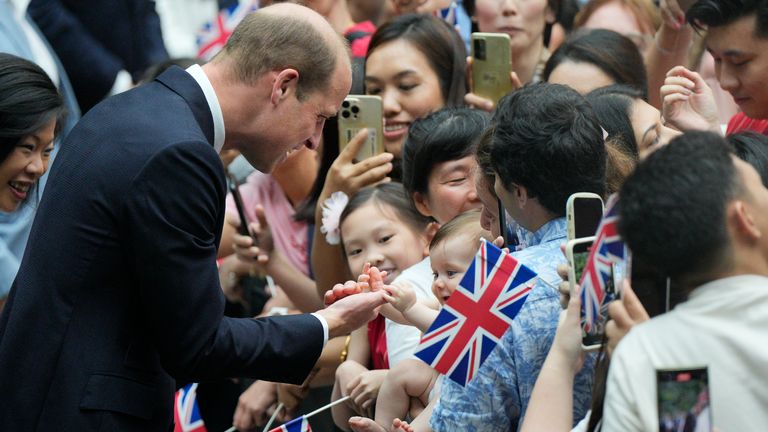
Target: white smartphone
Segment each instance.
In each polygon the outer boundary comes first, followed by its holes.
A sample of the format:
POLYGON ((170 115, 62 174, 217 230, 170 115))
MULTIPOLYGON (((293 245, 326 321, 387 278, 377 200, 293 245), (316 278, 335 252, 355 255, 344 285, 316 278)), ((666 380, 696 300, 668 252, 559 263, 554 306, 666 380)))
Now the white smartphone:
POLYGON ((602 198, 597 194, 585 192, 571 194, 566 204, 567 234, 569 240, 587 237, 594 236, 603 216, 604 206, 602 198))

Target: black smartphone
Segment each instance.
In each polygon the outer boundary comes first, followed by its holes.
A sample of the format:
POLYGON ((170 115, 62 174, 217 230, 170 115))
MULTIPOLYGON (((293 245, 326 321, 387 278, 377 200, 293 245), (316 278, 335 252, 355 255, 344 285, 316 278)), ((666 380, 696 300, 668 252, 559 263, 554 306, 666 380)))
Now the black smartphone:
POLYGON ((702 368, 657 370, 657 391, 659 432, 690 431, 698 430, 711 431, 712 425, 708 379, 708 372, 706 366, 702 368))
POLYGON ((497 198, 498 214, 499 229, 504 242, 504 247, 508 247, 510 244, 509 232, 506 220, 506 212, 501 200, 497 198))
POLYGON ((254 241, 254 245, 256 245, 257 239, 255 236, 251 235, 248 229, 250 222, 245 213, 244 207, 237 183, 234 177, 230 175, 228 179, 228 184, 229 190, 233 197, 240 220, 240 224, 238 228, 238 233, 246 236, 250 235, 254 241))

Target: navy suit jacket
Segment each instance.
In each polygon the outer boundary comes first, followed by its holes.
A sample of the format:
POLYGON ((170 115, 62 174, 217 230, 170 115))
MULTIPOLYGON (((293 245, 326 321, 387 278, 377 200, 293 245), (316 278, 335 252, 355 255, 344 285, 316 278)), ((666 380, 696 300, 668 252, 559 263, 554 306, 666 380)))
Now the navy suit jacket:
POLYGON ((322 350, 323 330, 319 320, 309 314, 256 320, 223 318, 224 302, 215 261, 223 222, 226 191, 224 169, 213 147, 213 121, 200 86, 183 70, 174 66, 155 81, 102 102, 86 115, 69 135, 54 166, 31 233, 21 266, 0 321, 0 431, 168 430, 171 424, 174 380, 202 380, 235 376, 298 383, 308 374, 322 350))
POLYGON ((31 0, 28 9, 29 13, 38 25, 59 56, 71 80, 82 111, 88 110, 106 96, 113 85, 118 71, 123 70, 130 72, 136 82, 148 67, 167 59, 168 55, 163 43, 159 17, 155 10, 155 3, 151 0, 31 0))

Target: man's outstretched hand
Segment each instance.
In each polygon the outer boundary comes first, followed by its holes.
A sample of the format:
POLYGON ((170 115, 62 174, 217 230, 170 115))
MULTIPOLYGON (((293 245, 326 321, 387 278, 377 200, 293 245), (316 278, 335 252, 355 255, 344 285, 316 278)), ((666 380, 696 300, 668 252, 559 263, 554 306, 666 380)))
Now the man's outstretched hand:
POLYGON ((379 309, 386 302, 384 290, 374 292, 361 292, 338 299, 333 304, 315 313, 324 317, 329 325, 329 338, 346 335, 370 321, 376 317, 379 309))
POLYGON ((382 291, 384 286, 384 279, 387 275, 387 271, 381 271, 367 263, 366 263, 361 274, 358 277, 357 281, 348 281, 343 284, 336 284, 332 289, 327 291, 324 297, 324 302, 326 306, 330 305, 345 297, 365 292, 369 292, 382 291))

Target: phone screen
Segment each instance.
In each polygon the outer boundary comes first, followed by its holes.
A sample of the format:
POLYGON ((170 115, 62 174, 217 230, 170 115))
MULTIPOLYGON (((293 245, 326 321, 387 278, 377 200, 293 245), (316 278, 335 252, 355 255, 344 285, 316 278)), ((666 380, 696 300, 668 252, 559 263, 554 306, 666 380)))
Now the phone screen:
POLYGON ((675 370, 657 370, 658 419, 660 432, 693 431, 711 431, 712 427, 707 368, 702 368, 675 370))
POLYGON ((573 202, 573 213, 575 232, 575 238, 581 238, 595 235, 603 215, 603 204, 602 200, 595 198, 585 198, 575 198, 573 202))
POLYGON ((575 277, 573 281, 580 281, 589 256, 593 242, 588 242, 574 245, 572 254, 573 258, 573 268, 575 277))
POLYGON ((598 347, 602 344, 605 330, 605 326, 609 318, 608 311, 608 305, 618 297, 615 281, 615 264, 611 264, 610 269, 610 276, 605 280, 606 288, 603 299, 599 306, 597 313, 596 319, 592 325, 587 329, 585 327, 586 318, 584 314, 585 309, 582 305, 582 345, 585 347, 598 347))

